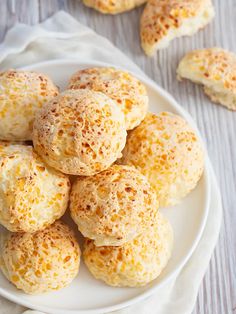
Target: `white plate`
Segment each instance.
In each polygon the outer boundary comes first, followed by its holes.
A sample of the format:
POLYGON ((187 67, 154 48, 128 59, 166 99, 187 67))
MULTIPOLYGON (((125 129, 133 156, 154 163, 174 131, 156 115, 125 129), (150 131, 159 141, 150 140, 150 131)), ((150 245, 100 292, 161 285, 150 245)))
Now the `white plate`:
MULTIPOLYGON (((158 278, 145 287, 139 288, 116 288, 110 287, 100 281, 95 280, 90 274, 82 262, 79 273, 77 277, 70 286, 60 291, 37 296, 33 296, 27 295, 18 290, 12 285, 0 273, 0 294, 10 300, 28 307, 48 313, 67 314, 76 313, 78 314, 105 313, 119 309, 130 305, 151 295, 175 275, 176 275, 189 259, 200 239, 206 220, 208 214, 210 194, 209 178, 208 167, 205 167, 204 174, 195 190, 188 195, 178 206, 171 208, 161 210, 169 219, 173 226, 175 238, 173 252, 172 256, 166 268, 158 278)), ((89 61, 71 61, 57 60, 33 65, 27 68, 27 70, 33 70, 48 74, 61 89, 64 89, 69 78, 76 70, 92 66, 107 66, 107 64, 89 61)), ((146 86, 150 100, 150 111, 157 113, 164 110, 179 114, 189 121, 195 129, 196 128, 191 118, 176 102, 169 94, 150 80, 146 78, 140 78, 146 86)))

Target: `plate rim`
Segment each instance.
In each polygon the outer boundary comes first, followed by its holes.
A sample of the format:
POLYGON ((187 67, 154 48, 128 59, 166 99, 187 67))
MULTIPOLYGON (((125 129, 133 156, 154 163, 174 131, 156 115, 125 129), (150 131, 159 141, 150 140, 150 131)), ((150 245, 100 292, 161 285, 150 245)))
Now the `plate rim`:
POLYGON ((162 97, 169 102, 172 107, 183 117, 184 117, 197 133, 205 150, 205 157, 204 178, 206 186, 205 193, 206 194, 204 215, 199 226, 199 231, 196 237, 186 255, 173 271, 168 274, 161 282, 136 296, 129 299, 129 300, 117 303, 115 305, 102 307, 96 309, 80 310, 67 310, 44 306, 45 305, 34 305, 34 303, 20 298, 13 293, 7 292, 4 288, 0 287, 0 295, 11 301, 26 307, 45 312, 49 314, 91 314, 106 313, 118 310, 132 305, 147 298, 155 293, 159 289, 166 284, 179 273, 189 260, 190 259, 200 240, 204 230, 209 213, 211 189, 210 181, 209 160, 206 148, 201 135, 194 121, 191 116, 175 99, 171 94, 151 79, 143 72, 142 75, 131 70, 124 69, 124 67, 114 65, 114 64, 87 59, 83 58, 84 59, 56 59, 39 62, 26 66, 16 68, 20 70, 35 70, 33 69, 47 66, 73 64, 86 67, 92 66, 103 67, 112 67, 126 71, 131 73, 146 85, 149 86, 162 97))

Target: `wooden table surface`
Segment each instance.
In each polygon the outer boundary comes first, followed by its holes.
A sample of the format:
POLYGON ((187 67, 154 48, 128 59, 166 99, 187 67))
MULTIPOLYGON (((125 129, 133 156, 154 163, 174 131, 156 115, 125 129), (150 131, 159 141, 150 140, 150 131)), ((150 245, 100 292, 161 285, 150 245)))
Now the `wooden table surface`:
POLYGON ((0 0, 0 43, 4 38, 6 32, 16 21, 28 24, 34 24, 44 20, 58 10, 66 10, 81 22, 92 28, 98 33, 106 37, 130 57, 156 82, 170 92, 185 109, 190 112, 196 121, 206 143, 222 192, 224 211, 222 228, 219 241, 200 289, 198 299, 193 314, 227 314, 236 313, 236 178, 236 114, 210 102, 204 95, 201 88, 190 83, 181 84, 176 81, 175 72, 178 61, 186 51, 196 48, 220 46, 236 52, 236 0, 215 0, 216 18, 212 23, 193 37, 183 38, 174 41, 169 48, 156 54, 153 58, 147 58, 142 51, 139 44, 139 19, 143 8, 136 9, 128 13, 115 16, 105 16, 85 7, 80 0, 0 0))

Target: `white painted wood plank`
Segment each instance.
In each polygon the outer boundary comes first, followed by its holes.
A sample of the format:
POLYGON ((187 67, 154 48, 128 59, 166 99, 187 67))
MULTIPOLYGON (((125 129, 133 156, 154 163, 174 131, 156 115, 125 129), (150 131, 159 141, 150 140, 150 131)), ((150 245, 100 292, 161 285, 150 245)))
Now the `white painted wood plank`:
POLYGON ((179 60, 184 54, 191 49, 218 45, 236 52, 236 0, 215 0, 216 18, 213 23, 191 38, 184 38, 174 41, 169 48, 156 54, 153 58, 147 58, 143 53, 139 44, 139 20, 142 8, 117 16, 105 16, 85 7, 80 0, 15 0, 15 13, 11 12, 10 0, 0 0, 0 42, 4 37, 5 31, 17 21, 33 24, 46 18, 60 9, 67 11, 73 15, 81 22, 89 26, 102 35, 106 37, 129 56, 155 81, 170 92, 185 109, 189 111, 196 121, 208 147, 209 154, 214 166, 222 192, 224 208, 224 218, 219 241, 200 289, 198 299, 193 314, 227 314, 236 313, 236 204, 236 146, 235 142, 236 126, 236 114, 210 102, 203 93, 201 88, 188 82, 182 83, 177 82, 175 76, 175 70, 179 60))

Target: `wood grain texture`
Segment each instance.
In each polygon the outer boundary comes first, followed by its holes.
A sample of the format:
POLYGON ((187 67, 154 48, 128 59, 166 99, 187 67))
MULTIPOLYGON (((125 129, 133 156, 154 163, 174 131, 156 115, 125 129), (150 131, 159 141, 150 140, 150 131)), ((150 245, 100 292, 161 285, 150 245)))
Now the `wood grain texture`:
POLYGON ((183 55, 191 49, 204 47, 219 46, 230 49, 236 53, 236 0, 215 0, 216 17, 213 23, 192 37, 182 38, 173 42, 169 48, 158 53, 152 58, 147 58, 141 50, 139 42, 139 19, 143 8, 141 8, 116 16, 105 16, 83 6, 80 1, 66 0, 0 0, 0 42, 4 37, 5 33, 16 21, 30 24, 34 24, 45 19, 60 9, 67 11, 83 23, 94 29, 98 33, 106 37, 130 57, 156 82, 171 93, 177 100, 194 118, 204 138, 221 188, 224 208, 223 223, 219 241, 200 289, 198 299, 193 314, 227 314, 236 313, 236 178, 236 144, 235 140, 236 130, 236 114, 210 102, 199 86, 194 85, 189 82, 181 83, 177 82, 175 73, 178 62, 183 55))

